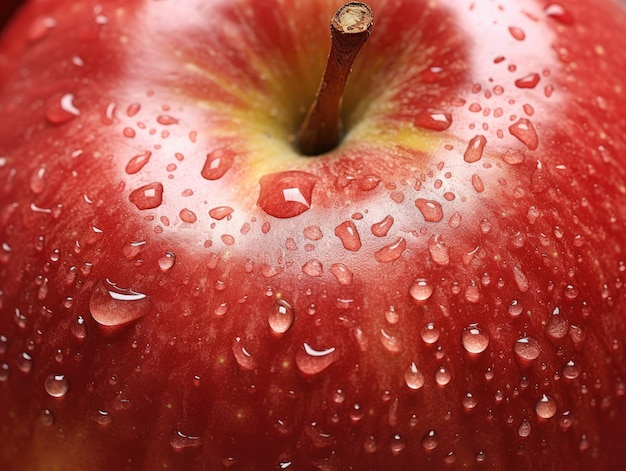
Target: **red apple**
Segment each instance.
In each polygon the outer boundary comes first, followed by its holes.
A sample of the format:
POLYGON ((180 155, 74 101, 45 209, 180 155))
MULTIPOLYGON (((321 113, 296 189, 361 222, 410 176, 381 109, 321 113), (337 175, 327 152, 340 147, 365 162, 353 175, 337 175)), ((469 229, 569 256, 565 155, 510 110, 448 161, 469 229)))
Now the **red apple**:
POLYGON ((340 1, 218 0, 31 0, 3 32, 0 53, 0 470, 152 470, 285 469, 304 470, 453 469, 588 470, 623 469, 626 465, 626 117, 626 15, 617 1, 577 0, 501 2, 446 0, 371 0, 376 22, 348 81, 343 108, 344 136, 337 148, 316 157, 302 157, 296 136, 322 75, 329 47, 329 21, 340 1))

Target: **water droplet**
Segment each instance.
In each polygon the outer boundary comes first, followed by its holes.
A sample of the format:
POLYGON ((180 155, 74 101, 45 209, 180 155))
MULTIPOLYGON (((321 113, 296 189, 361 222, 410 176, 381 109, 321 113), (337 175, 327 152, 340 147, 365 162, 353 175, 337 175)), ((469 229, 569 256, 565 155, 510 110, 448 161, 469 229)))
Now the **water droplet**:
POLYGON ((462 403, 464 408, 468 411, 474 409, 477 405, 477 399, 472 393, 468 392, 463 396, 462 403))
POLYGON ((363 445, 364 452, 370 454, 376 452, 377 448, 377 444, 375 438, 371 435, 367 437, 366 438, 363 445))
POLYGON ((125 170, 127 174, 135 174, 142 170, 144 166, 148 163, 153 153, 147 150, 146 152, 136 155, 132 157, 126 166, 125 170))
POLYGON ((517 122, 510 126, 509 129, 510 134, 514 136, 531 150, 536 150, 539 144, 538 136, 531 122, 526 118, 520 118, 517 122))
POLYGON ((35 194, 42 194, 46 187, 45 173, 46 174, 46 166, 41 166, 36 170, 32 173, 30 180, 30 187, 31 191, 35 194))
POLYGON ((120 288, 114 283, 107 279, 103 281, 98 282, 93 289, 89 303, 89 307, 91 314, 95 321, 104 326, 119 326, 134 321, 143 317, 149 313, 152 307, 150 299, 144 294, 136 292, 129 288, 120 288))
POLYGON ((439 441, 437 433, 433 430, 428 431, 422 438, 421 443, 422 446, 428 453, 438 447, 439 441))
POLYGON ((536 73, 531 73, 526 76, 516 80, 515 84, 518 88, 527 89, 531 89, 536 87, 540 80, 540 75, 536 73))
POLYGON ((575 286, 571 285, 568 284, 564 289, 564 295, 567 299, 571 300, 575 299, 578 295, 579 294, 578 290, 575 286))
POLYGON ((234 211, 233 207, 225 206, 221 206, 213 208, 209 212, 209 216, 217 220, 229 219, 234 211))
POLYGON ((175 264, 176 260, 176 258, 175 254, 171 252, 167 252, 165 255, 159 258, 158 263, 159 267, 161 271, 166 272, 170 270, 175 264))
POLYGON ((18 357, 16 362, 18 369, 24 373, 29 373, 32 369, 33 363, 33 359, 27 352, 22 352, 18 357))
POLYGON ((362 245, 361 241, 360 236, 356 227, 352 221, 346 221, 341 224, 335 228, 334 232, 336 236, 340 239, 345 249, 351 251, 355 252, 359 250, 362 245))
POLYGON ((523 438, 527 437, 531 434, 532 428, 530 423, 527 419, 523 419, 518 428, 518 435, 523 438))
POLYGON ((55 421, 55 418, 52 412, 48 409, 45 409, 41 411, 39 418, 41 424, 47 427, 49 427, 53 425, 55 421))
POLYGON ((423 374, 415 364, 416 363, 412 363, 406 371, 404 376, 405 382, 408 387, 413 390, 417 390, 423 387, 425 382, 425 378, 423 374))
POLYGON ((55 95, 48 100, 46 107, 46 118, 51 124, 60 125, 65 123, 80 115, 80 111, 74 104, 75 96, 71 93, 67 93, 62 95, 55 95))
POLYGON ((572 380, 577 379, 580 374, 580 369, 578 365, 572 360, 571 360, 563 366, 562 371, 563 377, 567 379, 572 380))
POLYGON ((131 192, 129 199, 139 210, 144 210, 157 208, 162 204, 163 186, 161 183, 155 182, 143 186, 131 192))
POLYGON ((462 331, 462 344, 466 351, 473 354, 478 354, 482 353, 487 349, 490 340, 487 332, 482 329, 476 324, 471 324, 462 331))
POLYGON ((333 347, 322 350, 316 350, 307 343, 304 343, 301 349, 297 352, 295 360, 298 368, 304 375, 311 376, 321 373, 331 365, 338 359, 338 354, 335 348, 333 347))
POLYGON ((442 208, 441 204, 435 201, 420 198, 415 200, 415 205, 420 212, 424 218, 425 222, 440 222, 444 217, 442 208))
POLYGON ((86 338, 87 334, 85 319, 79 315, 75 320, 75 321, 70 324, 70 329, 75 338, 81 340, 86 338))
POLYGON ((434 287, 430 281, 424 278, 421 278, 414 280, 409 289, 409 293, 414 300, 419 301, 425 301, 430 298, 434 291, 434 287))
POLYGON ((304 229, 303 233, 305 237, 309 240, 314 241, 320 240, 323 236, 323 232, 319 226, 309 226, 304 229))
POLYGON ((44 386, 47 393, 51 396, 56 398, 60 398, 64 396, 68 392, 69 388, 69 383, 65 376, 61 374, 50 374, 45 380, 44 386))
POLYGON ((554 417, 557 411, 557 405, 555 400, 549 396, 545 394, 543 394, 540 399, 536 402, 535 407, 535 411, 538 416, 544 419, 548 419, 554 417))
POLYGON ((180 218, 183 222, 191 224, 195 223, 197 220, 197 216, 194 211, 191 210, 187 208, 184 208, 180 210, 179 215, 180 218))
POLYGON ((381 263, 387 263, 398 259, 406 249, 406 242, 404 238, 398 238, 396 241, 378 250, 375 254, 375 260, 381 263))
POLYGON ((439 367, 435 373, 435 379, 438 385, 443 386, 447 385, 451 380, 452 377, 450 371, 443 365, 439 367))
POLYGON ((464 154, 464 160, 469 163, 473 163, 478 161, 482 158, 483 154, 487 141, 484 135, 477 135, 471 139, 466 150, 464 154))
POLYGON ((575 22, 572 14, 561 5, 557 3, 549 5, 545 7, 544 11, 548 17, 549 17, 564 25, 571 25, 575 22))
POLYGON ((317 182, 317 178, 309 173, 298 171, 287 171, 263 176, 260 180, 260 194, 257 203, 261 209, 270 215, 279 218, 288 218, 295 217, 311 208, 313 190, 317 182))
POLYGON ((514 279, 519 290, 523 293, 527 292, 529 289, 529 281, 526 275, 519 266, 513 266, 513 273, 514 279))
POLYGON ((525 39, 526 37, 525 33, 521 28, 512 26, 513 27, 509 27, 509 31, 512 37, 517 40, 521 41, 525 39))
POLYGON ((422 339, 425 343, 430 345, 435 343, 439 340, 440 334, 440 329, 432 321, 423 326, 420 333, 422 339))
POLYGON ((402 345, 401 340, 397 337, 386 332, 385 330, 381 329, 380 334, 380 339, 381 343, 385 348, 388 351, 392 353, 399 353, 402 349, 402 345))
POLYGON ((197 448, 201 446, 202 442, 201 437, 192 435, 188 435, 178 430, 171 435, 170 440, 170 444, 173 449, 179 451, 188 448, 197 448))
POLYGON ((515 318, 522 314, 523 310, 523 306, 522 305, 518 300, 514 299, 515 300, 512 300, 507 309, 508 312, 510 316, 515 318))
POLYGON ((11 374, 9 365, 4 362, 0 364, 0 383, 8 381, 10 378, 11 374))
POLYGON ((448 247, 445 244, 441 235, 433 235, 429 240, 428 245, 428 249, 431 257, 434 262, 438 265, 443 266, 447 266, 450 262, 450 256, 448 247))
POLYGON ((563 315, 560 314, 560 311, 557 307, 553 312, 553 313, 548 319, 546 326, 547 333, 551 338, 556 339, 560 339, 566 336, 568 332, 569 326, 567 319, 565 319, 563 315))
POLYGON ((514 351, 518 359, 523 363, 529 363, 537 359, 540 354, 541 350, 538 342, 534 339, 530 337, 524 337, 517 340, 514 345, 514 351))
POLYGON ((353 281, 353 274, 345 264, 341 263, 335 263, 330 267, 330 271, 337 280, 341 286, 346 286, 351 285, 353 281))
POLYGON ((388 214, 385 218, 379 222, 372 225, 371 230, 372 234, 378 237, 385 237, 390 229, 394 223, 394 218, 388 214))
POLYGON ((283 334, 289 330, 293 324, 295 319, 295 314, 293 309, 285 300, 279 300, 271 310, 268 316, 268 323, 273 332, 277 334, 283 334))
POLYGON ((448 113, 440 111, 430 110, 426 110, 417 115, 414 121, 415 126, 435 131, 442 131, 448 129, 452 123, 452 116, 448 113))
POLYGON ((323 266, 319 260, 308 260, 302 267, 302 272, 311 277, 320 277, 323 273, 323 266))
POLYGON ((232 350, 235 358, 240 367, 245 370, 251 371, 255 369, 257 365, 255 360, 252 356, 244 346, 243 341, 240 337, 236 337, 234 343, 233 341, 232 350))
POLYGON ((235 156, 234 152, 229 149, 221 149, 221 148, 212 151, 208 154, 201 173, 202 177, 211 181, 220 179, 232 166, 235 156))
POLYGON ((159 115, 157 118, 157 122, 162 125, 171 125, 176 124, 180 121, 179 120, 169 115, 159 115))

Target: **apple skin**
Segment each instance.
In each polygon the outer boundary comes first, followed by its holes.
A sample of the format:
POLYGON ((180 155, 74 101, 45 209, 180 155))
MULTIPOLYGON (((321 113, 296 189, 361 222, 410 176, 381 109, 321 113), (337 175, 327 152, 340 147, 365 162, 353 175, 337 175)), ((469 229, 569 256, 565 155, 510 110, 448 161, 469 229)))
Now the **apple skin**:
POLYGON ((622 469, 626 464, 625 356, 626 186, 625 13, 619 3, 586 0, 550 2, 370 1, 376 18, 372 35, 356 64, 345 97, 346 136, 339 148, 318 158, 300 157, 292 140, 316 89, 328 49, 328 21, 340 1, 102 0, 98 1, 38 0, 29 2, 3 32, 0 49, 0 465, 5 470, 164 469, 361 469, 622 469))
POLYGON ((3 28, 8 21, 12 15, 23 2, 25 1, 21 0, 4 0, 0 5, 0 28, 3 28))

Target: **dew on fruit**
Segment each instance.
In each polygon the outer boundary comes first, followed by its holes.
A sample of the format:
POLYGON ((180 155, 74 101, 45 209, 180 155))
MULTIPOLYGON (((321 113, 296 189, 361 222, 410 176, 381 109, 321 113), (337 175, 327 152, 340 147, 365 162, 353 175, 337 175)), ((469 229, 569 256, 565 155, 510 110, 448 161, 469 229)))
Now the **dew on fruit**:
POLYGON ((435 110, 425 110, 418 114, 414 121, 415 126, 426 129, 436 131, 443 131, 449 128, 452 123, 452 117, 449 113, 435 110))
POLYGON ((255 369, 257 365, 255 360, 245 347, 243 344, 243 339, 240 337, 236 337, 233 343, 232 348, 233 354, 237 362, 242 369, 246 370, 251 371, 255 369))
POLYGON ((348 286, 352 284, 353 280, 353 273, 345 264, 341 263, 334 263, 330 268, 331 273, 342 286, 348 286))
POLYGON ((383 329, 381 329, 380 334, 380 339, 381 343, 385 349, 391 353, 399 353, 402 349, 402 345, 401 340, 397 337, 393 335, 388 333, 383 329))
POLYGON ((162 125, 171 125, 176 124, 180 121, 179 120, 169 115, 159 115, 157 118, 157 122, 162 125))
POLYGON ((402 453, 402 452, 406 447, 406 443, 405 443, 400 435, 397 434, 392 437, 392 441, 390 445, 390 450, 393 455, 396 456, 402 453))
POLYGON ((39 416, 39 420, 41 424, 47 427, 49 427, 53 425, 55 421, 55 418, 52 412, 48 409, 43 409, 40 414, 39 416))
POLYGON ((549 419, 555 416, 557 411, 557 405, 555 400, 551 397, 545 394, 543 394, 538 400, 535 404, 535 411, 538 417, 545 419, 549 419))
POLYGON ((104 410, 99 409, 89 414, 92 421, 101 426, 105 427, 111 424, 113 420, 109 412, 104 410))
POLYGON ((433 322, 429 322, 421 328, 420 334, 422 339, 426 344, 431 345, 435 343, 439 340, 440 335, 440 331, 439 327, 434 324, 433 322))
POLYGON ((445 244, 441 235, 433 235, 429 240, 428 245, 428 249, 433 262, 440 266, 447 266, 450 262, 450 256, 448 247, 445 244))
POLYGON ((208 212, 210 217, 217 220, 230 219, 232 214, 235 210, 231 207, 227 206, 221 206, 213 208, 208 212))
POLYGON ((29 373, 32 369, 33 363, 33 359, 30 354, 26 352, 22 352, 18 357, 16 362, 18 369, 24 373, 29 373))
POLYGON ((84 318, 80 314, 70 325, 70 329, 72 333, 76 339, 81 340, 85 339, 87 335, 87 330, 84 318))
POLYGON ((545 14, 549 17, 562 24, 568 26, 574 24, 574 19, 571 13, 567 10, 560 4, 554 3, 546 6, 544 10, 545 14))
POLYGON ((235 156, 234 152, 229 149, 218 148, 208 154, 201 173, 202 177, 208 180, 217 180, 221 178, 231 169, 235 156))
POLYGON ((554 339, 560 339, 566 336, 568 332, 569 328, 569 324, 567 320, 560 312, 560 311, 557 307, 548 319, 546 325, 546 331, 549 336, 554 339))
POLYGON ((163 190, 163 186, 161 183, 155 182, 143 186, 131 192, 129 199, 139 210, 144 210, 157 208, 162 204, 163 190))
POLYGON ((170 439, 170 444, 172 448, 176 451, 181 451, 188 448, 197 448, 202 445, 202 441, 201 437, 184 433, 179 430, 177 430, 171 434, 170 439))
POLYGON ((477 193, 481 193, 484 192, 485 188, 484 184, 482 180, 478 174, 474 174, 471 176, 471 180, 472 186, 477 193))
POLYGON ((130 159, 125 168, 126 173, 130 175, 135 174, 142 170, 145 165, 147 165, 152 155, 152 152, 148 151, 136 155, 130 159))
POLYGON ((471 139, 464 153, 464 160, 469 163, 473 163, 478 161, 482 158, 487 141, 484 135, 477 135, 471 139))
POLYGON ((323 232, 319 226, 309 226, 304 229, 303 233, 305 237, 309 240, 314 241, 320 240, 323 236, 323 232))
POLYGON ((444 366, 442 365, 436 370, 435 375, 435 380, 439 386, 444 386, 448 384, 451 380, 452 376, 450 371, 444 366))
POLYGON ((406 249, 406 242, 404 238, 398 238, 397 240, 390 244, 383 247, 376 252, 375 253, 375 260, 380 263, 386 263, 391 262, 398 259, 406 249))
POLYGON ((430 430, 422 437, 421 441, 421 445, 424 450, 428 452, 432 451, 437 447, 439 443, 439 439, 437 434, 434 430, 430 430))
POLYGON ((414 280, 409 289, 409 293, 412 298, 416 301, 422 302, 428 300, 432 295, 434 291, 434 287, 430 280, 423 278, 419 278, 414 280))
POLYGON ((377 237, 385 237, 390 229, 394 223, 394 219, 391 215, 387 215, 380 222, 374 223, 371 227, 371 233, 377 237))
POLYGON ((468 353, 477 354, 483 353, 488 347, 490 339, 488 333, 477 324, 471 324, 463 330, 461 338, 462 344, 464 348, 468 353))
POLYGON ((364 440, 363 447, 364 452, 369 454, 374 453, 375 453, 377 449, 377 445, 376 441, 374 437, 370 435, 364 440))
POLYGON ((512 37, 517 40, 520 41, 524 40, 526 37, 525 31, 518 27, 512 26, 510 28, 509 26, 509 31, 512 37))
POLYGON ((439 222, 444 218, 443 211, 441 204, 435 201, 431 200, 427 200, 422 198, 415 199, 415 205, 422 215, 426 222, 439 222))
POLYGON ((129 288, 121 288, 106 278, 105 280, 97 282, 93 289, 89 303, 89 308, 91 315, 95 321, 104 326, 119 326, 140 319, 149 313, 152 308, 152 303, 149 297, 142 293, 136 292, 129 288))
POLYGON ((511 135, 515 137, 527 147, 528 149, 533 150, 537 149, 539 142, 538 136, 530 120, 526 118, 520 118, 518 121, 509 127, 509 131, 511 135))
POLYGON ((42 166, 35 170, 32 174, 30 179, 29 184, 31 191, 35 194, 42 194, 46 187, 46 181, 45 177, 46 173, 46 166, 42 166))
POLYGON ((423 387, 425 380, 424 374, 421 371, 416 365, 415 363, 411 363, 405 372, 404 377, 407 387, 413 390, 417 390, 423 387))
POLYGON ((334 233, 340 240, 345 249, 351 251, 355 252, 359 250, 362 245, 359 233, 355 225, 352 221, 345 221, 335 228, 334 233))
POLYGON ((527 292, 530 286, 529 281, 526 275, 519 266, 513 266, 513 276, 518 289, 523 293, 527 292))
POLYGON ((71 93, 67 93, 58 98, 59 97, 54 97, 48 101, 46 108, 46 118, 51 124, 60 125, 65 123, 80 115, 80 111, 74 104, 75 96, 71 93))
POLYGON ((176 262, 176 258, 175 254, 171 252, 167 252, 167 253, 158 259, 158 262, 159 268, 162 272, 166 272, 170 270, 174 266, 176 262))
MULTIPOLYGON (((0 355, 4 355, 6 352, 8 348, 8 338, 4 335, 0 335, 0 355)), ((0 297, 2 292, 0 290, 0 297)))
POLYGON ((290 304, 283 300, 278 300, 271 310, 268 316, 268 322, 272 331, 277 334, 283 334, 291 328, 295 319, 295 314, 293 309, 290 304))
POLYGON ((468 411, 473 410, 477 405, 477 399, 472 393, 468 392, 463 396, 462 403, 463 407, 468 411))
POLYGON ((69 389, 69 383, 64 374, 52 374, 47 376, 45 380, 44 385, 46 392, 52 397, 56 398, 60 398, 66 395, 69 389))
POLYGON ((179 213, 179 216, 182 221, 186 223, 193 224, 197 221, 197 216, 195 212, 187 208, 182 208, 179 213))
POLYGON ((302 272, 307 275, 311 277, 318 277, 322 276, 323 272, 323 266, 319 260, 308 260, 302 267, 302 272))
POLYGON ((306 376, 313 376, 319 374, 330 366, 338 359, 338 353, 334 347, 321 350, 315 349, 305 342, 296 354, 295 360, 297 368, 306 376))
POLYGON ((523 312, 523 307, 520 301, 516 299, 515 299, 513 300, 512 300, 507 309, 508 314, 512 317, 515 318, 519 317, 523 312))
POLYGON ((569 380, 573 380, 577 378, 580 374, 580 368, 572 359, 563 366, 562 371, 563 377, 569 380))
POLYGON ((528 75, 516 80, 515 84, 518 88, 525 89, 531 89, 536 87, 540 80, 540 75, 537 73, 532 73, 528 75))
POLYGON ((517 432, 520 437, 524 438, 528 437, 531 433, 532 429, 532 427, 530 423, 527 419, 523 419, 518 428, 517 432))
POLYGON ((565 286, 564 291, 564 295, 567 299, 572 300, 576 298, 577 298, 579 293, 577 288, 574 286, 570 284, 569 284, 565 286))
POLYGON ((524 337, 517 340, 514 345, 514 352, 517 358, 524 363, 532 362, 537 359, 540 354, 541 350, 538 341, 531 337, 524 337))
POLYGON ((273 174, 265 175, 260 179, 260 193, 257 203, 261 209, 269 215, 279 218, 288 218, 295 217, 311 208, 312 198, 314 188, 317 182, 317 178, 313 175, 309 173, 298 171, 286 171, 273 174))
POLYGON ((0 364, 0 383, 8 381, 10 378, 10 368, 8 364, 4 362, 0 364))

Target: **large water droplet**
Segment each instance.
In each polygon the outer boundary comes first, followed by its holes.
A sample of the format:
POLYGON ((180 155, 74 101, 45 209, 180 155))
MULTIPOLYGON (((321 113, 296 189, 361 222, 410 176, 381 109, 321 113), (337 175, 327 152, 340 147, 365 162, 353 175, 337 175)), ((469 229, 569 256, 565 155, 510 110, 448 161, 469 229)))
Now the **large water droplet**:
POLYGON ((307 343, 304 343, 301 349, 298 350, 295 358, 297 367, 304 375, 311 376, 321 373, 331 365, 338 359, 338 354, 335 348, 333 347, 321 350, 316 350, 307 343))
POLYGON ((60 125, 65 123, 80 115, 80 111, 74 104, 75 96, 71 93, 67 93, 60 96, 56 95, 50 98, 47 103, 46 108, 46 119, 52 124, 60 125))
POLYGON ((65 376, 61 374, 52 374, 46 377, 44 384, 45 389, 48 394, 53 397, 58 398, 65 396, 69 389, 69 383, 65 376))
POLYGON ((404 377, 406 385, 411 389, 416 390, 422 388, 425 382, 425 378, 421 370, 417 367, 415 363, 411 363, 411 364, 406 371, 404 377))
POLYGON ((472 324, 465 328, 462 333, 462 345, 467 352, 474 354, 478 354, 482 353, 487 349, 490 340, 488 333, 476 324, 472 324))
POLYGON ((520 118, 518 121, 509 127, 509 132, 531 150, 535 150, 539 144, 538 136, 531 122, 526 118, 520 118))
POLYGON ((288 331, 294 323, 295 315, 293 308, 285 300, 279 300, 271 310, 268 316, 268 323, 273 332, 277 334, 282 334, 288 331))
POLYGON ((444 216, 441 204, 435 201, 420 198, 415 200, 415 205, 422 215, 425 221, 430 222, 438 222, 442 220, 444 216))
POLYGON ((430 298, 434 291, 434 287, 430 281, 424 278, 421 278, 414 280, 409 289, 409 293, 414 300, 419 301, 425 301, 430 298))
POLYGON ((152 307, 150 299, 144 294, 136 292, 129 288, 120 288, 114 283, 107 279, 96 284, 92 292, 89 304, 91 314, 95 321, 104 326, 119 326, 134 321, 143 317, 149 313, 152 307))
POLYGON ((202 177, 208 180, 217 180, 224 176, 224 175, 232 166, 235 156, 234 152, 229 149, 216 149, 208 154, 205 163, 201 172, 202 177))
POLYGON ((536 87, 540 80, 540 75, 536 73, 532 73, 528 75, 516 80, 515 85, 519 88, 527 88, 531 89, 536 87))
POLYGON ((375 258, 377 262, 383 263, 387 263, 398 259, 406 249, 406 242, 404 238, 399 238, 396 241, 378 250, 375 254, 375 258))
POLYGON ((263 176, 260 180, 260 194, 258 200, 259 207, 269 215, 279 218, 289 218, 294 217, 308 210, 311 206, 313 190, 317 182, 317 178, 309 173, 298 171, 287 171, 263 176))
POLYGON ((477 135, 471 139, 464 154, 464 160, 469 163, 473 163, 479 161, 482 157, 487 141, 484 135, 477 135))
POLYGON ((341 286, 346 286, 351 285, 353 281, 353 274, 345 264, 341 263, 335 263, 330 267, 330 271, 337 280, 341 286))
POLYGON ((517 340, 514 345, 514 351, 518 359, 523 363, 528 363, 533 361, 539 357, 541 350, 538 342, 534 338, 528 337, 524 337, 517 340))
POLYGON ((125 170, 127 174, 135 174, 142 170, 144 166, 148 163, 153 153, 147 150, 146 152, 136 155, 130 159, 126 166, 125 170))
POLYGON ((158 208, 162 203, 163 187, 162 183, 154 182, 143 186, 131 192, 129 199, 139 210, 144 210, 158 208))
POLYGON ((352 221, 346 221, 341 224, 335 228, 334 232, 336 236, 340 239, 345 249, 351 251, 355 252, 359 250, 362 245, 361 241, 360 236, 356 227, 352 221))
POLYGON ((442 131, 448 129, 452 123, 452 117, 449 113, 435 110, 427 110, 419 113, 416 117, 414 121, 415 126, 426 129, 437 131, 442 131))
POLYGON ((382 237, 386 236, 391 227, 394 223, 394 218, 388 214, 384 219, 377 223, 375 223, 371 226, 371 230, 372 234, 378 237, 382 237))

